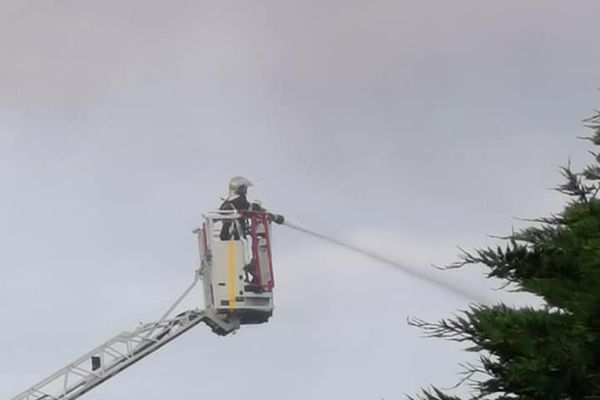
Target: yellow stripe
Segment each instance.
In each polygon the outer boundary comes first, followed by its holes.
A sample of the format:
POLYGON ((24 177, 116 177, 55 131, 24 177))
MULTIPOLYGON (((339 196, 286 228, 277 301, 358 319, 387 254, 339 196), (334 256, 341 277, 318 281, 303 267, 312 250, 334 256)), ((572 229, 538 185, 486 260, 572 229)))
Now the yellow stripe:
POLYGON ((234 241, 230 240, 227 244, 228 262, 228 276, 229 298, 229 309, 232 310, 236 308, 235 295, 235 248, 234 241))

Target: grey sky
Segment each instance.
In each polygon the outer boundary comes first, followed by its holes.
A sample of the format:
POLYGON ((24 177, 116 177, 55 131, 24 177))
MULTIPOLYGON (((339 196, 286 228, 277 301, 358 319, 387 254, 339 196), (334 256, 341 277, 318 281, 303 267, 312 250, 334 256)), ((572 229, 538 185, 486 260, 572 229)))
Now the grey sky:
MULTIPOLYGON (((600 3, 595 1, 221 1, 0 1, 0 267, 0 312, 6 328, 0 332, 0 398, 8 398, 115 334, 157 317, 192 279, 198 256, 191 231, 199 223, 201 213, 215 206, 231 175, 244 175, 255 183, 253 194, 271 208, 309 226, 362 244, 416 268, 454 261, 458 244, 466 248, 494 242, 485 235, 510 233, 516 216, 533 217, 560 209, 561 197, 548 189, 560 180, 556 169, 570 158, 580 167, 586 159, 585 144, 575 138, 586 133, 581 122, 598 104, 600 54, 596 51, 600 3)), ((270 324, 242 329, 235 337, 214 338, 207 328, 198 328, 85 397, 91 399, 233 398, 246 392, 249 399, 312 398, 397 399, 431 383, 449 387, 457 380, 458 362, 467 359, 453 344, 419 338, 420 332, 406 326, 407 315, 438 319, 466 306, 465 301, 388 268, 281 228, 276 231, 276 313, 270 324), (266 390, 251 390, 266 380, 266 390)), ((451 273, 447 280, 479 290, 483 296, 515 302, 523 299, 490 291, 477 272, 451 273)))

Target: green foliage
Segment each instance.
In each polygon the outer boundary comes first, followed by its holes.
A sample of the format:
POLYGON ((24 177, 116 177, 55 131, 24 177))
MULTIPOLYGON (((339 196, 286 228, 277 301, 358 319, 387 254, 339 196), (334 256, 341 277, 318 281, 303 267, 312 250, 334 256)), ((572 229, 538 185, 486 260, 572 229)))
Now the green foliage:
MULTIPOLYGON (((594 162, 578 173, 572 171, 570 164, 560 170, 565 180, 556 190, 569 196, 569 202, 560 214, 536 220, 534 225, 506 237, 504 246, 490 247, 462 253, 461 259, 448 268, 458 268, 473 264, 482 265, 488 268, 487 276, 501 279, 519 290, 534 293, 545 301, 545 307, 541 309, 475 305, 458 316, 433 323, 412 319, 411 324, 422 328, 428 336, 469 343, 468 351, 479 353, 479 363, 465 365, 464 376, 459 384, 470 384, 473 399, 600 399, 600 198, 600 154, 591 151, 594 162)), ((585 123, 595 132, 587 140, 600 148, 600 111, 585 123)), ((435 400, 457 400, 434 387, 421 393, 418 399, 435 400)))

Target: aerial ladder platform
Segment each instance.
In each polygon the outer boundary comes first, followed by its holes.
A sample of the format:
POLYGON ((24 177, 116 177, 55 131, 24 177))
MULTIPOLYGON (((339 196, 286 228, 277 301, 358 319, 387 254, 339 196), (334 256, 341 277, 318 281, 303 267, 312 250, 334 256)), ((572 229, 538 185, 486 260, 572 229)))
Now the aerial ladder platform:
POLYGON ((241 325, 266 323, 272 315, 274 282, 272 264, 270 223, 274 215, 263 211, 246 211, 228 210, 212 212, 205 216, 202 226, 193 232, 197 235, 200 253, 200 267, 196 270, 193 282, 166 312, 155 322, 140 324, 134 331, 121 333, 85 354, 58 371, 14 397, 10 400, 75 400, 201 323, 208 325, 214 333, 224 336, 236 331, 241 325), (205 308, 175 313, 177 308, 199 281, 203 282, 205 308))
POLYGON ((200 265, 195 272, 193 281, 174 303, 157 321, 140 324, 134 331, 121 333, 85 354, 50 376, 20 393, 10 400, 75 400, 201 323, 206 323, 215 334, 225 336, 238 330, 241 325, 266 323, 272 315, 274 307, 273 298, 274 280, 271 247, 271 222, 277 223, 359 253, 377 261, 399 268, 411 276, 425 280, 470 300, 478 297, 469 291, 434 277, 426 275, 366 249, 313 231, 285 220, 282 216, 269 213, 256 203, 257 207, 250 210, 238 210, 234 209, 213 211, 204 216, 202 226, 194 231, 197 236, 200 255, 200 265), (203 283, 204 308, 175 312, 199 281, 203 283))

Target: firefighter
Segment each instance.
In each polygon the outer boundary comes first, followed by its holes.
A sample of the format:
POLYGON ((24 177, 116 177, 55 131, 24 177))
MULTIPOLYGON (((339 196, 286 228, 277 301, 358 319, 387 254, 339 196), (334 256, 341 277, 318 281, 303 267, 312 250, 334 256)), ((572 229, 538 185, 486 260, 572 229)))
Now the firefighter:
MULTIPOLYGON (((252 184, 249 180, 240 176, 238 176, 231 179, 229 183, 229 195, 224 199, 220 209, 223 210, 230 210, 239 212, 244 211, 259 211, 264 212, 266 211, 257 200, 251 204, 246 197, 248 189, 252 184)), ((244 218, 240 218, 236 221, 229 219, 223 220, 220 235, 220 239, 224 241, 245 239, 248 230, 248 221, 244 218)), ((244 267, 246 277, 246 281, 251 285, 247 286, 247 290, 263 290, 255 285, 257 272, 256 266, 252 260, 244 267)), ((268 213, 270 221, 280 224, 284 223, 284 216, 268 213)))
MULTIPOLYGON (((229 183, 229 194, 224 200, 219 210, 246 211, 252 207, 246 196, 248 189, 252 184, 249 180, 243 177, 238 176, 231 179, 229 183)), ((236 224, 230 220, 224 220, 220 235, 220 240, 238 240, 245 235, 246 228, 246 224, 243 218, 239 220, 242 232, 238 232, 236 224)))
MULTIPOLYGON (((248 200, 246 195, 249 187, 254 185, 247 179, 240 176, 236 176, 229 181, 229 195, 223 201, 220 210, 250 211, 266 211, 258 201, 251 203, 248 200)), ((243 218, 238 221, 242 232, 238 232, 236 224, 230 220, 223 221, 223 225, 220 234, 220 239, 225 241, 233 239, 238 240, 246 235, 247 223, 243 218)), ((284 217, 280 215, 269 213, 269 220, 281 225, 284 221, 284 217)))

